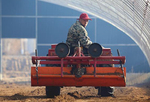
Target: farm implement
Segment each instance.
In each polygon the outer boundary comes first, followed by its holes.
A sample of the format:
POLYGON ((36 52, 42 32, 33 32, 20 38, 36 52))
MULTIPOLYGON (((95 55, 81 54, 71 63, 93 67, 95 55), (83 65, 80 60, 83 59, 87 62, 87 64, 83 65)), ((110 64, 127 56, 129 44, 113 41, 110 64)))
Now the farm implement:
POLYGON ((111 49, 109 48, 104 48, 100 45, 98 43, 94 43, 89 46, 88 50, 88 54, 84 54, 83 48, 79 46, 75 48, 73 53, 71 56, 70 48, 67 44, 63 43, 60 43, 56 45, 51 45, 51 49, 48 50, 48 52, 47 56, 37 56, 32 56, 32 63, 35 65, 31 67, 31 85, 34 86, 46 86, 46 94, 48 97, 52 97, 56 96, 60 94, 60 88, 66 86, 70 87, 73 86, 79 87, 84 86, 92 86, 96 88, 101 87, 106 87, 113 86, 122 87, 126 86, 126 68, 122 66, 125 62, 125 56, 120 56, 119 50, 117 50, 118 54, 118 56, 112 56, 111 49), (114 67, 116 65, 119 67, 114 67))

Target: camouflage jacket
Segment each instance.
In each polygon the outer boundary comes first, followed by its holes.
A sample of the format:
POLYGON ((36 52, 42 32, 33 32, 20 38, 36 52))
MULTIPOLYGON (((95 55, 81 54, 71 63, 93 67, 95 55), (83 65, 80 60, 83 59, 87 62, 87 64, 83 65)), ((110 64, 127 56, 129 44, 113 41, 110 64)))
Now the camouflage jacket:
POLYGON ((89 39, 88 34, 85 28, 86 27, 83 27, 79 21, 76 21, 76 23, 72 25, 70 29, 69 30, 66 42, 69 46, 76 47, 78 46, 78 41, 80 41, 80 46, 84 46, 84 47, 88 48, 91 43, 92 45, 92 41, 90 41, 90 37, 89 39))

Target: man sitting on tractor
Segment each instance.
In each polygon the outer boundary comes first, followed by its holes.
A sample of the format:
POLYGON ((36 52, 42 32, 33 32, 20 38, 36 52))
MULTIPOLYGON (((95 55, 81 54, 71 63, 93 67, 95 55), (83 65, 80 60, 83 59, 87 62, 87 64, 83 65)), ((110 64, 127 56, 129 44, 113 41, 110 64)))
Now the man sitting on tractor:
MULTIPOLYGON (((79 46, 79 44, 82 48, 83 46, 83 51, 84 55, 88 55, 88 49, 89 47, 92 43, 92 41, 91 41, 85 28, 88 24, 89 20, 91 20, 88 15, 89 14, 83 13, 82 13, 77 21, 73 24, 69 30, 66 42, 66 44, 68 44, 70 48, 70 56, 74 55, 74 48, 79 46), (79 43, 80 41, 80 45, 79 43)), ((98 87, 98 95, 105 96, 113 96, 113 91, 115 90, 111 87, 98 87)))
POLYGON ((66 42, 70 47, 70 55, 73 55, 74 53, 74 48, 77 47, 78 47, 78 42, 80 42, 80 44, 83 48, 84 54, 87 54, 88 52, 88 50, 87 50, 90 44, 91 46, 92 42, 93 41, 91 41, 85 28, 88 24, 88 21, 91 20, 86 13, 82 13, 79 18, 78 21, 77 21, 73 24, 69 30, 66 42))

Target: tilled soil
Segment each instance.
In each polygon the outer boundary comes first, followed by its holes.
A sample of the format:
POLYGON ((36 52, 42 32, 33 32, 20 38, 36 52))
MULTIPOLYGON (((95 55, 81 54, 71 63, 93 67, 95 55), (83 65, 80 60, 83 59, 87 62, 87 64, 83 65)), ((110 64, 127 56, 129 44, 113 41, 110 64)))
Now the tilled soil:
POLYGON ((55 97, 56 98, 47 98, 45 94, 45 87, 32 87, 31 88, 30 83, 18 84, 12 83, 0 82, 0 102, 150 102, 150 85, 145 85, 141 87, 130 86, 124 87, 116 87, 115 90, 115 94, 114 92, 115 97, 101 97, 97 95, 98 90, 93 87, 82 87, 78 88, 74 87, 67 87, 61 88, 61 93, 60 95, 55 97))

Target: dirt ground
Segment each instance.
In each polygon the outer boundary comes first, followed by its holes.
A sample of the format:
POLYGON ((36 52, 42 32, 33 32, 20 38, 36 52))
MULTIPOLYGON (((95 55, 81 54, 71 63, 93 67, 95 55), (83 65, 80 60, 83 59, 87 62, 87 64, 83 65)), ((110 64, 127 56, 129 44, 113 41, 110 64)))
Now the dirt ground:
POLYGON ((97 89, 96 89, 93 87, 83 87, 79 88, 73 87, 67 87, 61 88, 61 94, 58 96, 54 98, 46 98, 45 91, 45 87, 32 87, 31 88, 30 83, 21 83, 15 84, 17 83, 12 83, 0 82, 0 102, 150 102, 150 84, 145 85, 141 85, 140 87, 131 86, 123 87, 116 87, 115 90, 115 98, 113 97, 101 97, 97 95, 97 89))

